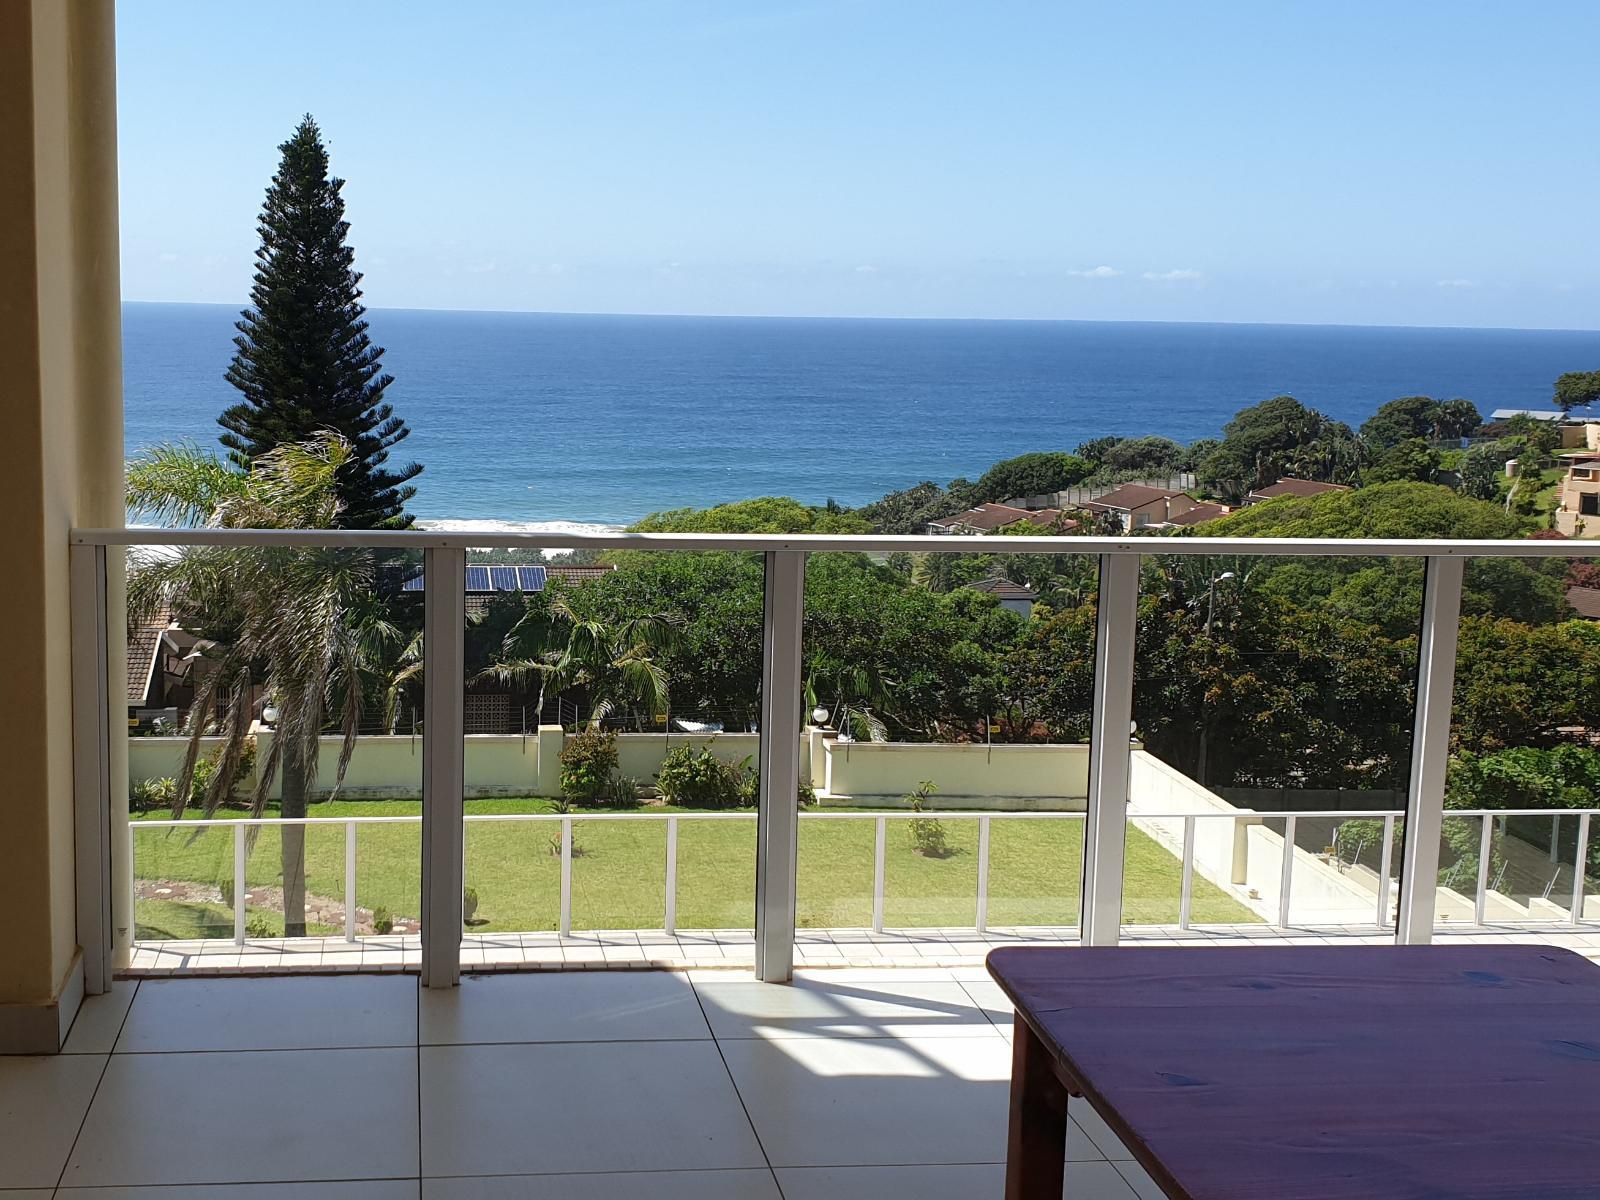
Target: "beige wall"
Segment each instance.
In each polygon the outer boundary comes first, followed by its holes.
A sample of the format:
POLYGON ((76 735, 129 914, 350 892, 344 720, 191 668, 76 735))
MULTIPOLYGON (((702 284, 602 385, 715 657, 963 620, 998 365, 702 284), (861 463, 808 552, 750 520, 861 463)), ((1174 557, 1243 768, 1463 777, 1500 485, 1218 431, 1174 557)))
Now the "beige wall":
POLYGON ((824 801, 863 805, 897 803, 923 780, 931 780, 938 788, 931 806, 1015 808, 1083 809, 1087 795, 1088 747, 1083 745, 1007 745, 840 742, 832 740, 823 743, 824 777, 818 793, 824 801))
POLYGON ((71 526, 121 524, 120 319, 117 250, 113 18, 110 0, 0 0, 0 290, 0 395, 4 395, 7 435, 0 447, 0 555, 9 576, 0 592, 0 620, 8 632, 0 677, 0 717, 8 785, 0 794, 0 910, 8 913, 5 954, 0 957, 0 1034, 9 1018, 4 1007, 49 1008, 62 993, 76 964, 73 847, 67 544, 71 526))

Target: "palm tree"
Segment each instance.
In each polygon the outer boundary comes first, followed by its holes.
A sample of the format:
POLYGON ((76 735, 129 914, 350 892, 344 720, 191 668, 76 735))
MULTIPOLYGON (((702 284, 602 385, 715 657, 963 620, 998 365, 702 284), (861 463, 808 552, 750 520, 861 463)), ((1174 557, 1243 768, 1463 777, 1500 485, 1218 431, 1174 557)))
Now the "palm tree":
POLYGON ((680 622, 670 615, 650 614, 628 617, 613 623, 579 614, 565 596, 556 594, 546 606, 532 606, 505 637, 499 660, 484 669, 478 677, 525 688, 537 685, 536 713, 542 713, 546 693, 584 688, 591 702, 590 724, 597 726, 612 712, 631 706, 653 713, 667 711, 670 681, 658 658, 675 647, 680 622))
MULTIPOLYGON (((151 554, 130 562, 129 616, 138 618, 167 605, 182 618, 215 631, 210 671, 198 682, 188 720, 188 744, 172 814, 180 819, 189 803, 202 736, 214 728, 223 740, 216 771, 200 803, 206 818, 233 792, 256 707, 256 692, 264 685, 280 713, 270 751, 259 764, 250 815, 261 816, 274 778, 282 773, 281 816, 302 818, 318 773, 320 736, 332 718, 343 736, 333 791, 337 792, 356 744, 365 696, 377 678, 387 651, 402 635, 386 618, 377 595, 375 557, 370 551, 327 548, 193 546, 174 554, 151 554)), ((126 472, 128 510, 165 524, 230 528, 332 528, 342 510, 334 479, 355 456, 351 444, 331 432, 305 444, 286 444, 256 458, 246 472, 190 444, 160 446, 135 458, 126 472)), ((305 934, 304 826, 286 825, 281 828, 283 901, 286 937, 305 934)))

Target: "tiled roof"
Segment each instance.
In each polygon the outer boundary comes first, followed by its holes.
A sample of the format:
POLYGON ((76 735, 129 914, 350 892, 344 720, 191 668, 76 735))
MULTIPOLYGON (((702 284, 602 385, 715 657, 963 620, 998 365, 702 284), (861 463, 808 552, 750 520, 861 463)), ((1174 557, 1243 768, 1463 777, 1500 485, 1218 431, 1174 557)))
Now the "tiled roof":
POLYGON ((1170 517, 1167 523, 1180 526, 1193 526, 1226 515, 1229 510, 1222 505, 1206 502, 1202 502, 1186 512, 1170 517))
POLYGON ((967 585, 971 589, 993 594, 1003 599, 1023 599, 1031 601, 1037 599, 1037 592, 1029 586, 1001 577, 993 577, 967 585))
POLYGON ((1120 510, 1131 511, 1156 501, 1165 500, 1184 495, 1181 490, 1157 488, 1139 484, 1124 484, 1092 501, 1085 502, 1084 507, 1094 511, 1120 510))
POLYGON ((1600 621, 1600 588, 1575 586, 1568 589, 1566 593, 1567 603, 1579 616, 1600 621))
POLYGON ((170 615, 164 611, 129 631, 127 645, 127 704, 143 704, 147 699, 163 631, 170 623, 170 615))
POLYGON ((1285 496, 1307 497, 1334 491, 1347 491, 1351 489, 1347 486, 1288 477, 1283 477, 1273 484, 1250 493, 1251 498, 1269 499, 1285 496))

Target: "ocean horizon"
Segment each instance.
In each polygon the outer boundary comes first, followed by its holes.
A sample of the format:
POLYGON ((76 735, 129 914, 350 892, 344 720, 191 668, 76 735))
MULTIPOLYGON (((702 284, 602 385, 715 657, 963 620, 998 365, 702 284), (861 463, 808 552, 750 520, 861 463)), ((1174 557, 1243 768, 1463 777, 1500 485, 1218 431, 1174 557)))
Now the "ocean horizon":
MULTIPOLYGON (((1556 375, 1600 366, 1600 331, 1573 330, 900 318, 638 316, 374 308, 367 318, 395 381, 385 395, 413 431, 398 456, 425 464, 411 509, 424 523, 490 530, 614 528, 657 510, 778 494, 856 506, 924 479, 974 478, 995 461, 1031 450, 1069 450, 1089 437, 1158 434, 1186 442, 1216 435, 1240 408, 1283 393, 1356 427, 1388 399, 1415 394, 1472 399, 1486 416, 1498 407, 1547 407, 1556 375)), ((231 355, 235 306, 129 302, 123 303, 126 444, 129 455, 157 442, 187 440, 216 447, 216 417, 238 394, 222 379, 231 355)))

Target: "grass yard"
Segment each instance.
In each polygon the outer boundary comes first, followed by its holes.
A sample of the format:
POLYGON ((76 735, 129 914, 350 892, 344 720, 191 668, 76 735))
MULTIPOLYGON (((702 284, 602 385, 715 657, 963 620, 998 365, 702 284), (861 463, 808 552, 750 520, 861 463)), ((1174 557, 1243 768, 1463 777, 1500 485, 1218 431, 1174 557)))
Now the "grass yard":
MULTIPOLYGON (((571 918, 575 929, 662 928, 665 908, 665 822, 587 820, 575 812, 571 918)), ((1082 822, 1068 819, 991 822, 988 920, 991 925, 1071 925, 1077 922, 1082 858, 1082 822)), ((466 883, 479 893, 479 931, 552 931, 559 917, 560 861, 554 823, 470 822, 466 828, 466 883)), ((885 924, 892 928, 975 924, 978 818, 940 815, 951 853, 941 858, 926 858, 912 850, 904 821, 889 821, 885 860, 885 924)), ((748 820, 681 821, 678 825, 677 923, 680 928, 748 928, 754 924, 754 812, 748 820)), ((864 927, 871 923, 874 821, 801 819, 797 922, 803 927, 864 927)), ((385 907, 398 919, 420 911, 420 825, 362 826, 357 840, 357 902, 362 908, 385 907)), ((233 831, 136 830, 135 871, 139 880, 219 885, 233 874, 233 831)), ((1180 865, 1170 853, 1131 826, 1127 832, 1124 915, 1125 923, 1177 923, 1180 865)), ((232 936, 232 912, 219 903, 140 898, 136 903, 138 938, 232 936)), ((343 897, 344 826, 310 826, 307 831, 307 889, 313 897, 343 897)), ((1194 880, 1193 919, 1196 923, 1250 922, 1255 915, 1199 876, 1194 880)), ((247 863, 246 884, 261 889, 278 883, 279 830, 265 827, 247 863)), ((311 815, 322 817, 417 815, 421 804, 411 801, 342 801, 315 805, 311 815)), ((546 799, 468 800, 468 815, 554 811, 546 799)), ((653 814, 686 811, 652 806, 653 814)))

